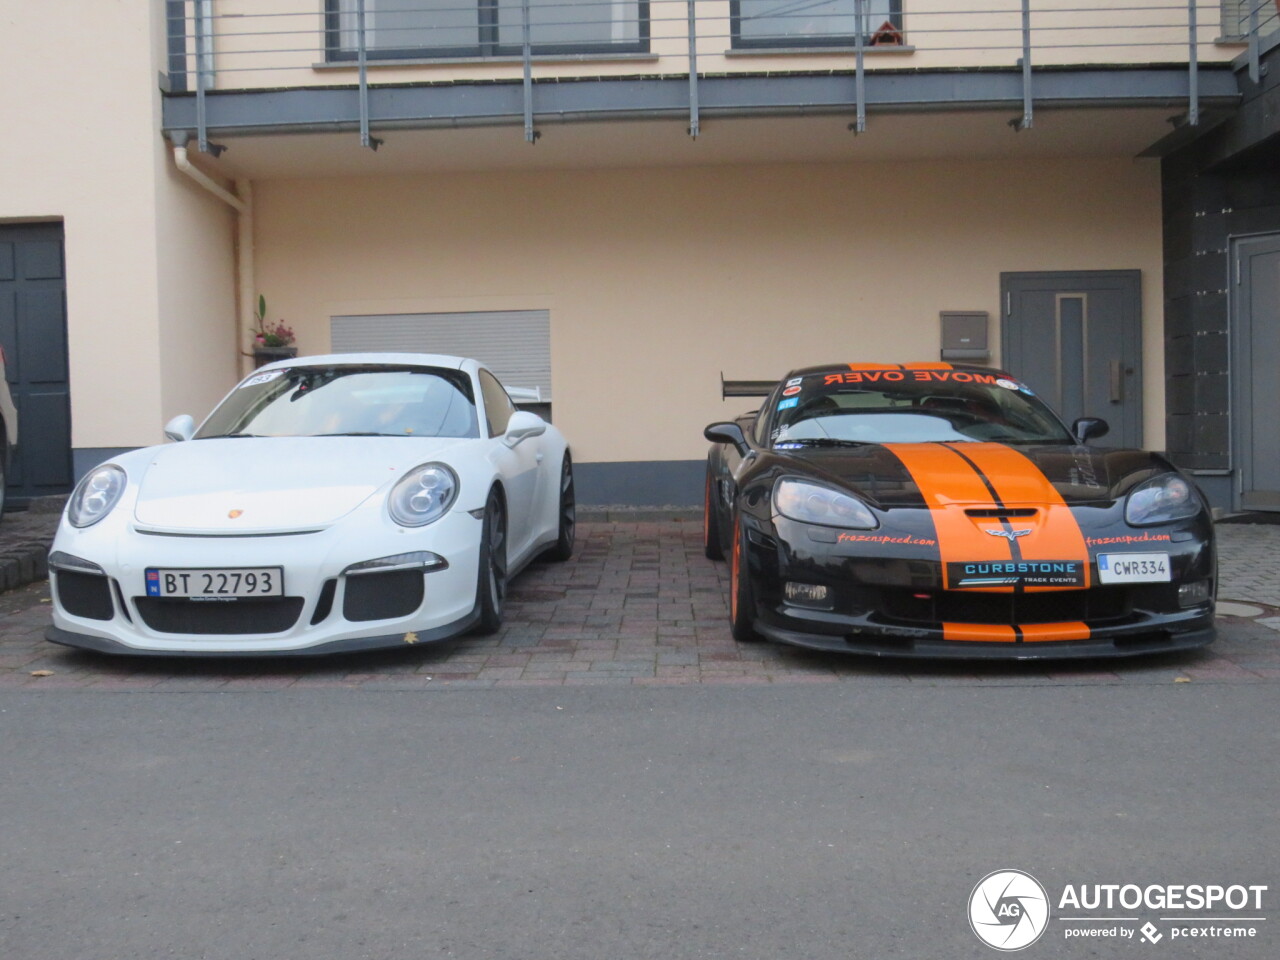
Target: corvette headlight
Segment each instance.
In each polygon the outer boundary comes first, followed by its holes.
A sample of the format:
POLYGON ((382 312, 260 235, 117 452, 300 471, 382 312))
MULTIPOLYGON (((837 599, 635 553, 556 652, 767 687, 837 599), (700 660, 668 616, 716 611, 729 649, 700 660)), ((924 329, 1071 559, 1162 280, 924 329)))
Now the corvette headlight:
POLYGON ((1165 473, 1144 482, 1128 495, 1125 511, 1125 521, 1131 525, 1148 525, 1188 518, 1197 514, 1202 509, 1199 497, 1189 483, 1177 474, 1165 473))
POLYGON ((68 501, 67 518, 72 525, 78 528, 88 527, 103 519, 114 507, 125 489, 127 478, 124 470, 117 466, 109 464, 98 467, 82 478, 68 501))
POLYGON ((856 529, 874 529, 878 524, 870 509, 860 500, 827 487, 798 479, 782 479, 775 486, 773 494, 773 504, 775 512, 796 521, 813 524, 856 529))
POLYGON ((459 487, 457 475, 446 465, 439 463, 428 463, 416 467, 407 473, 393 488, 388 499, 388 510, 392 519, 400 525, 413 527, 426 525, 438 519, 446 513, 455 500, 459 487))

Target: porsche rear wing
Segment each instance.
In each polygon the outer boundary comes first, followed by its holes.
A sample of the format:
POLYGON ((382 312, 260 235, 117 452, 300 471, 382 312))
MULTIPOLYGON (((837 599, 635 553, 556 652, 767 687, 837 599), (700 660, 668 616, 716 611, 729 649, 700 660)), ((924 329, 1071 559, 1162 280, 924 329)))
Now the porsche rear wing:
POLYGON ((512 401, 518 404, 523 403, 540 403, 545 402, 541 395, 541 391, 540 387, 527 388, 521 387, 511 387, 509 386, 505 388, 512 401))
POLYGON ((761 397, 768 396, 777 382, 776 380, 727 380, 720 374, 722 400, 732 397, 761 397))

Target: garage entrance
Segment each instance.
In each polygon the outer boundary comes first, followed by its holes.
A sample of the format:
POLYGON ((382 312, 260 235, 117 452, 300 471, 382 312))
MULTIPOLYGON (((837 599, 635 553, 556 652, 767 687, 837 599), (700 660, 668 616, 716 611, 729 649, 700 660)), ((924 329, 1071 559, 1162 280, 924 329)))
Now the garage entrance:
POLYGON ((7 494, 10 505, 19 505, 33 497, 69 492, 73 484, 70 423, 63 231, 61 224, 0 225, 0 342, 7 358, 6 374, 19 418, 19 443, 7 477, 7 494))
POLYGON ((1233 354, 1232 373, 1233 392, 1233 458, 1238 471, 1237 508, 1245 510, 1280 511, 1280 445, 1275 427, 1276 410, 1280 410, 1280 233, 1267 236, 1240 239, 1233 242, 1234 263, 1232 325, 1233 354))

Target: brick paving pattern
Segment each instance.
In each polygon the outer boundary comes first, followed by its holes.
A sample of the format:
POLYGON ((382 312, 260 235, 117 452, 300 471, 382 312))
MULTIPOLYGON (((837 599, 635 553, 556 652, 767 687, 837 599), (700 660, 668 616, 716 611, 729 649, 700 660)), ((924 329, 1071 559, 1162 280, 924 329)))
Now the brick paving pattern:
POLYGON ((535 564, 512 584, 504 627, 497 635, 370 654, 308 659, 200 660, 105 657, 55 646, 42 639, 49 618, 47 583, 35 583, 0 597, 0 689, 189 690, 277 689, 332 686, 372 689, 446 689, 532 686, 819 683, 996 685, 1001 684, 1256 683, 1280 680, 1279 526, 1222 526, 1223 597, 1253 603, 1259 614, 1220 618, 1220 639, 1206 651, 1133 660, 995 664, 935 663, 819 654, 768 644, 738 645, 728 633, 726 565, 704 559, 698 522, 583 522, 576 556, 566 564, 535 564))

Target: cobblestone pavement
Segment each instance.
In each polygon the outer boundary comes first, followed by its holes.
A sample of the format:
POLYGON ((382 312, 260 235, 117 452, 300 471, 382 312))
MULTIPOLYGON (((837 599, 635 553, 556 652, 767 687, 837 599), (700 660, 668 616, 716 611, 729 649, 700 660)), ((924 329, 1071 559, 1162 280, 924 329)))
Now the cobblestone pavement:
POLYGON ((0 689, 221 690, 345 686, 369 689, 446 689, 541 685, 844 683, 883 684, 1107 684, 1197 682, 1262 683, 1280 681, 1280 526, 1221 526, 1222 598, 1243 602, 1224 607, 1235 615, 1220 616, 1220 639, 1206 651, 1138 659, 1059 663, 967 664, 896 661, 811 653, 770 644, 737 645, 728 632, 726 565, 702 557, 700 524, 668 521, 582 523, 577 554, 568 564, 536 564, 512 583, 505 626, 496 636, 465 638, 448 644, 333 658, 225 661, 105 657, 55 646, 42 639, 48 618, 47 582, 35 583, 0 596, 0 689))

